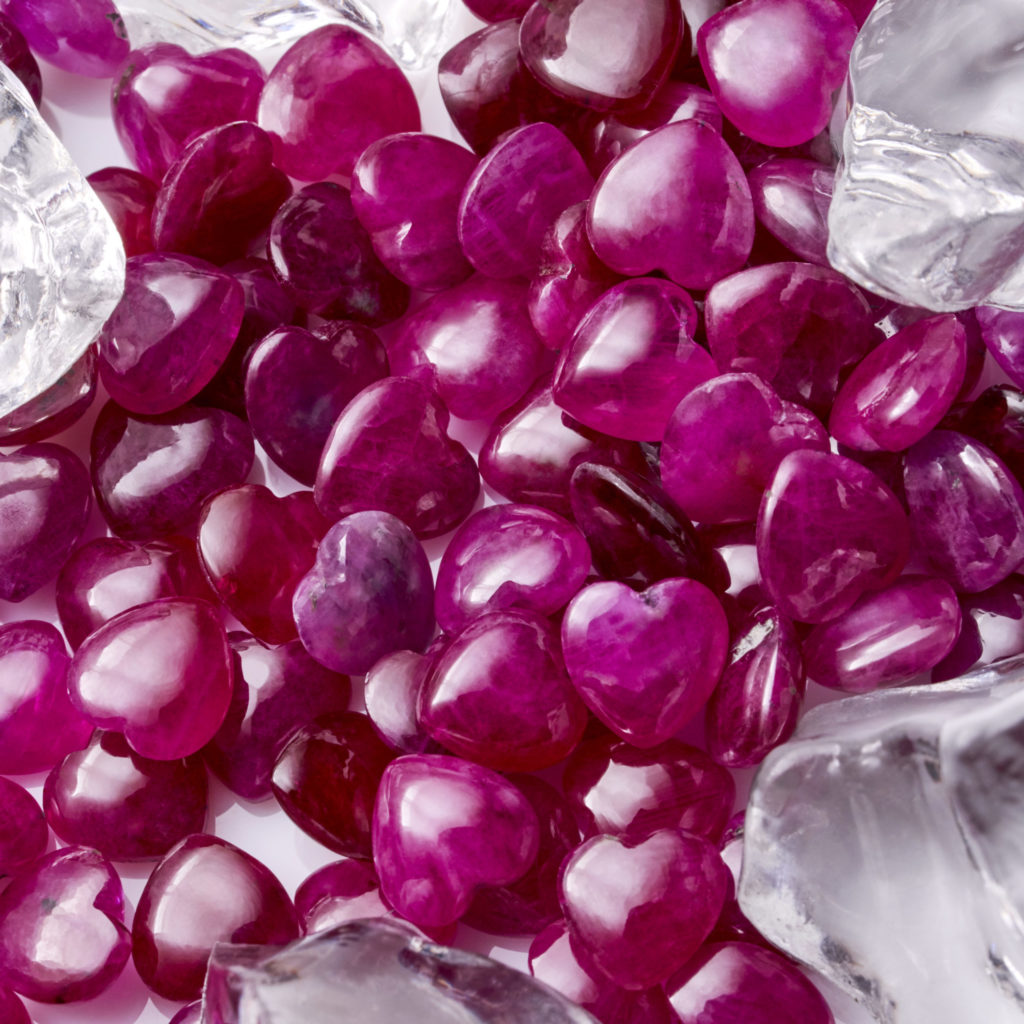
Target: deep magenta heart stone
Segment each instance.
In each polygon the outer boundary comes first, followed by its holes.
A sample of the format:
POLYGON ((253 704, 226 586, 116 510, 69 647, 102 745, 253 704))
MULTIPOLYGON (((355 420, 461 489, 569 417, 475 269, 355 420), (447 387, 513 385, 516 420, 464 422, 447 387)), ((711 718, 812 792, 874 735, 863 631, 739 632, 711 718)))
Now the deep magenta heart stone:
POLYGON ((364 697, 366 712, 378 734, 393 749, 400 753, 412 754, 427 753, 442 753, 443 749, 430 738, 417 718, 417 708, 420 692, 427 679, 437 655, 447 641, 443 634, 438 636, 424 654, 408 651, 398 651, 379 659, 365 676, 364 697))
POLYGON ((152 213, 157 191, 157 185, 145 176, 128 168, 106 167, 92 173, 87 179, 115 223, 125 248, 126 256, 136 256, 154 249, 152 238, 152 213))
POLYGON ((6 1024, 32 1024, 26 1008, 19 998, 10 990, 0 985, 0 1013, 6 1024))
POLYGON ((39 805, 29 792, 13 780, 0 776, 0 876, 10 875, 36 860, 45 852, 49 836, 46 820, 39 805))
POLYGON ((827 251, 828 233, 827 217, 832 195, 835 169, 829 165, 792 157, 771 157, 751 170, 748 175, 756 215, 760 224, 788 249, 803 260, 828 267, 827 251))
POLYGON ((5 3, 4 11, 22 33, 34 52, 45 61, 73 74, 103 79, 113 76, 129 52, 128 34, 123 20, 112 0, 75 0, 75 2, 52 5, 44 3, 5 3))

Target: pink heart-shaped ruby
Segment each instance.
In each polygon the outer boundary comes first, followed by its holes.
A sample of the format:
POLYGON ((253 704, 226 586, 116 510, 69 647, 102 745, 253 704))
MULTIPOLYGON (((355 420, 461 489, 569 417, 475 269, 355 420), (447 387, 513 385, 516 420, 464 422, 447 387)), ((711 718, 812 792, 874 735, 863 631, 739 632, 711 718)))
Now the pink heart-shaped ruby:
POLYGON ((704 706, 720 676, 728 650, 728 623, 719 601, 708 588, 692 579, 666 579, 639 593, 618 582, 598 582, 583 589, 568 605, 562 624, 563 651, 569 675, 585 703, 610 729, 635 746, 649 748, 671 737, 704 706))

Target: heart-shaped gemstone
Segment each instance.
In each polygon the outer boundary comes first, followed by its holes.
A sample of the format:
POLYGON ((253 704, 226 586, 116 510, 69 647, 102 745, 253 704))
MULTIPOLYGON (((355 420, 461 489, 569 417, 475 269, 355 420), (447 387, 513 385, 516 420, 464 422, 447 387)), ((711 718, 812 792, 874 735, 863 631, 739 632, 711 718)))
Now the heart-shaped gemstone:
POLYGON ((127 28, 113 0, 90 0, 71 4, 12 4, 4 7, 5 17, 11 19, 37 54, 47 62, 73 74, 102 79, 112 77, 130 52, 127 28))
POLYGON ((23 787, 9 778, 0 776, 0 876, 7 876, 33 862, 45 852, 49 836, 42 810, 32 795, 23 787))
POLYGON ((93 172, 87 179, 113 221, 124 245, 125 255, 129 257, 152 251, 152 214, 157 192, 157 184, 138 172, 124 167, 106 167, 93 172))
POLYGON ((437 655, 448 641, 441 633, 424 655, 410 651, 397 651, 378 660, 365 676, 364 699, 367 715, 380 736, 389 746, 401 754, 442 753, 442 748, 431 739, 420 723, 416 712, 420 692, 427 679, 437 655))
POLYGON ((386 768, 377 797, 373 826, 374 861, 384 895, 399 914, 421 927, 435 927, 456 921, 468 908, 475 889, 481 885, 505 885, 524 875, 537 855, 539 837, 537 817, 529 802, 513 784, 488 768, 452 757, 425 754, 400 757, 386 768))
POLYGON ((810 160, 788 157, 772 157, 750 170, 748 177, 757 219, 785 247, 803 260, 827 267, 828 215, 835 176, 835 167, 810 160))
POLYGON ((569 675, 587 706, 615 733, 633 745, 648 749, 670 738, 702 709, 720 676, 728 650, 729 626, 719 601, 708 588, 692 579, 666 579, 639 593, 618 582, 603 582, 587 586, 570 602, 562 622, 562 645, 569 675))

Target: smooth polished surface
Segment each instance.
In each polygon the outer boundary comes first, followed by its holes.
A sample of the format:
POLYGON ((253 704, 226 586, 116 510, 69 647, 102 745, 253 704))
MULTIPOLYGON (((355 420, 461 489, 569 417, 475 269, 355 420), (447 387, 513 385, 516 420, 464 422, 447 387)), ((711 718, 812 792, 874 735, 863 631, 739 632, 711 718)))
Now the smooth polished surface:
POLYGON ((74 74, 103 79, 114 75, 129 52, 128 32, 113 0, 72 0, 66 3, 20 2, 14 1, 4 3, 4 13, 13 20, 35 53, 44 60, 74 74))
POLYGON ((442 748, 431 739, 419 721, 416 712, 420 691, 426 680, 437 654, 447 641, 441 634, 424 654, 411 651, 397 651, 378 660, 367 673, 364 682, 364 699, 367 715, 380 736, 390 747, 402 754, 440 753, 442 748))
POLYGON ((120 167, 106 167, 92 173, 86 178, 116 226, 124 246, 126 256, 133 256, 148 252, 154 248, 151 228, 153 207, 157 192, 157 184, 137 171, 120 167))
POLYGON ((14 873, 33 862, 45 852, 49 837, 46 821, 36 800, 26 789, 7 777, 0 777, 0 874, 6 876, 14 873))
POLYGON ((835 173, 834 167, 808 160, 789 157, 771 157, 747 173, 757 220, 779 241, 800 258, 819 265, 828 266, 827 250, 828 232, 827 218, 835 173))
POLYGON ((46 440, 76 423, 84 414, 92 402, 96 391, 96 360, 95 349, 91 347, 50 386, 0 419, 0 441, 5 445, 20 445, 46 440))

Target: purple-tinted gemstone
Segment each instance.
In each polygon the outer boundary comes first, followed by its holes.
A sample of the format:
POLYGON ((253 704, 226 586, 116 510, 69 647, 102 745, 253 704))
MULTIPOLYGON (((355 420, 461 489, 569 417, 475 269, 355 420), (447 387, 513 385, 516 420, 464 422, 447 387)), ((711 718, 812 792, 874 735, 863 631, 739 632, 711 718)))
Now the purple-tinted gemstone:
POLYGON ((716 761, 731 768, 747 767, 759 763, 768 752, 789 738, 796 726, 805 687, 805 674, 798 637, 792 623, 773 606, 763 606, 746 615, 734 631, 730 653, 721 678, 706 707, 705 740, 708 750, 716 761))
POLYGON ((392 912, 380 895, 379 883, 371 863, 350 858, 346 858, 330 863, 309 875, 298 887, 295 894, 295 906, 303 933, 310 934, 353 920, 386 916, 392 912))
POLYGON ((1005 384, 993 386, 981 393, 950 428, 968 435, 992 450, 1018 480, 1024 479, 1024 393, 1014 387, 1005 384))
POLYGON ((170 1024, 202 1024, 202 1000, 196 1000, 183 1007, 175 1016, 170 1019, 170 1024))
POLYGON ((196 395, 212 378, 228 354, 237 335, 244 310, 243 290, 236 280, 208 263, 193 257, 154 252, 128 259, 124 295, 104 326, 97 341, 100 377, 110 396, 128 411, 150 416, 171 411, 196 395))
POLYGON ((477 270, 490 277, 501 278, 531 275, 538 269, 544 237, 559 215, 568 207, 589 198, 594 181, 577 150, 561 131, 544 121, 514 130, 497 142, 470 177, 461 198, 458 216, 458 234, 466 257, 477 270))
POLYGON ((962 595, 960 599, 961 611, 961 629, 957 641, 947 656, 933 668, 931 675, 934 682, 957 678, 972 669, 993 663, 1024 651, 1024 578, 1012 574, 1007 579, 980 593, 962 595))
POLYGON ((203 831, 207 815, 207 775, 200 757, 159 761, 143 758, 131 750, 122 734, 97 731, 86 748, 71 753, 48 775, 43 794, 47 822, 62 842, 92 847, 114 861, 157 860, 176 843, 192 833, 203 831))
POLYGON ((243 421, 223 410, 187 405, 158 417, 138 417, 129 414, 112 401, 103 406, 94 427, 91 443, 92 478, 101 512, 114 533, 131 539, 146 540, 192 530, 204 500, 216 490, 238 484, 247 477, 255 456, 251 432, 243 421))
POLYGON ((112 0, 61 0, 55 3, 44 0, 4 0, 4 13, 15 23, 36 56, 65 71, 94 78, 111 78, 129 53, 128 35, 123 21, 112 0))
POLYGON ((477 157, 465 148, 438 136, 410 132, 388 136, 368 146, 357 160, 352 177, 352 204, 362 225, 370 233, 375 253, 392 274, 412 288, 428 291, 439 291, 459 283, 473 273, 458 239, 458 208, 463 189, 478 163, 477 157))
POLYGON ((489 22, 498 22, 508 19, 517 19, 522 17, 530 7, 534 0, 464 0, 465 6, 475 15, 482 20, 489 22))
POLYGON ((92 998, 107 988, 121 973, 132 950, 129 931, 124 924, 124 897, 120 879, 108 861, 96 850, 73 845, 50 853, 14 877, 0 895, 0 982, 22 995, 40 1002, 60 1004, 92 998))
POLYGON ((906 452, 904 464, 904 483, 914 543, 931 572, 950 583, 956 590, 971 593, 988 589, 1011 574, 1024 559, 1024 495, 1021 486, 998 458, 982 444, 954 431, 934 430, 906 452))
POLYGON ((976 309, 975 313, 984 343, 999 366, 1017 387, 1024 387, 1024 313, 982 306, 976 309))
POLYGON ((833 167, 813 161, 790 157, 772 157, 749 172, 748 179, 758 222, 776 239, 800 258, 822 266, 829 266, 826 252, 828 237, 827 217, 832 195, 835 172, 833 167))
POLYGON ((856 27, 848 11, 836 0, 744 0, 708 18, 697 34, 698 53, 706 78, 725 117, 747 137, 773 147, 792 147, 811 140, 827 126, 832 113, 833 95, 845 80, 856 27))
POLYGON ((382 774, 395 755, 380 739, 366 716, 353 712, 341 712, 321 717, 297 730, 279 754, 272 772, 272 791, 283 810, 301 829, 329 849, 344 855, 367 859, 371 856, 371 830, 374 804, 382 774))
POLYGON ((298 936, 296 913, 283 887, 273 874, 254 857, 212 835, 193 835, 183 840, 164 857, 151 874, 139 900, 132 929, 132 951, 136 969, 147 986, 162 997, 179 1001, 197 998, 202 988, 208 957, 215 943, 285 944, 298 936))
POLYGON ((661 829, 642 839, 597 835, 580 846, 564 864, 561 879, 561 902, 571 935, 588 958, 615 983, 631 991, 646 989, 662 982, 689 960, 713 928, 726 897, 729 873, 717 849, 704 838, 675 829, 661 829))
POLYGON ((91 346, 54 384, 0 419, 0 446, 27 444, 45 440, 65 430, 81 419, 91 404, 96 390, 96 351, 91 346))
POLYGON ((218 613, 212 604, 189 598, 166 598, 126 610, 91 634, 74 655, 68 675, 68 688, 73 702, 94 725, 123 732, 132 748, 144 757, 160 760, 178 759, 196 752, 211 739, 225 718, 232 692, 231 652, 218 613))
POLYGON ((431 737, 455 754, 500 771, 533 771, 551 766, 566 757, 580 741, 587 723, 587 711, 566 674, 559 647, 558 626, 534 611, 508 609, 476 617, 439 653, 419 694, 418 719, 431 737))
POLYGON ((0 599, 19 602, 35 592, 58 573, 76 544, 86 524, 91 504, 88 474, 78 457, 62 446, 45 442, 26 446, 8 455, 0 455, 0 523, 4 524, 0 536, 0 599))
POLYGON ((130 257, 149 252, 154 248, 151 225, 154 205, 157 194, 157 186, 148 178, 139 172, 126 168, 112 166, 93 172, 87 179, 113 221, 123 242, 126 256, 130 257))
MULTIPOLYGON (((14 873, 44 854, 48 839, 47 825, 40 806, 29 792, 13 780, 0 776, 0 877, 14 873)), ((0 1017, 7 1024, 6 1018, 0 1017)), ((0 999, 0 1010, 3 1005, 0 999)))
POLYGON ((674 408, 683 397, 716 374, 715 364, 707 351, 693 340, 697 327, 697 311, 688 293, 671 282, 651 277, 624 281, 604 293, 586 313, 561 356, 553 384, 554 400, 580 422, 618 438, 643 441, 660 441, 674 408))
POLYGON ((733 373, 715 377, 684 396, 670 417, 661 450, 660 470, 665 489, 679 504, 686 516, 703 523, 747 522, 756 518, 763 493, 780 461, 791 451, 805 449, 828 451, 828 436, 822 425, 811 415, 797 416, 762 379, 750 373, 733 373))
POLYGON ((404 756, 392 762, 384 772, 374 812, 373 831, 374 861, 384 896, 399 914, 421 927, 431 928, 454 922, 466 911, 479 885, 506 885, 522 877, 536 858, 539 845, 538 819, 529 801, 515 785, 490 769, 453 757, 425 754, 404 756))
POLYGON ((259 102, 259 125, 273 137, 276 165, 290 177, 303 181, 316 181, 333 175, 350 176, 357 158, 372 142, 394 133, 419 131, 420 123, 419 108, 410 84, 391 57, 369 37, 345 25, 329 24, 309 32, 286 51, 270 73, 259 102))
POLYGON ((728 624, 718 599, 705 585, 690 579, 666 579, 639 593, 618 582, 598 582, 583 589, 570 603, 562 623, 562 646, 569 675, 587 706, 614 733, 637 747, 650 748, 670 738, 702 709, 719 678, 728 652, 728 624))
POLYGON ((543 0, 527 10, 521 25, 520 48, 524 62, 544 86, 568 101, 599 110, 627 107, 645 107, 671 71, 682 37, 684 21, 678 0, 543 0))
POLYGON ((5 1024, 32 1024, 25 1006, 13 992, 5 987, 0 986, 0 1019, 4 1020, 5 1024))
POLYGON ((826 622, 850 608, 861 594, 889 585, 899 574, 908 558, 910 535, 906 514, 892 491, 871 471, 846 457, 806 449, 790 453, 780 463, 762 503, 757 526, 757 553, 763 584, 781 613, 800 622, 826 622))
POLYGON ((24 774, 50 769, 68 753, 85 745, 93 729, 70 701, 66 682, 70 660, 61 634, 47 622, 29 620, 0 626, 0 772, 7 774, 24 774))
POLYGON ((34 103, 39 107, 42 97, 42 81, 40 69, 25 37, 8 14, 0 14, 0 62, 7 66, 27 89, 34 103))
POLYGON ((480 614, 512 608, 524 608, 549 616, 561 609, 577 591, 589 573, 591 556, 587 543, 577 527, 559 515, 536 506, 508 504, 481 509, 462 524, 451 539, 438 566, 435 606, 438 624, 445 631, 455 633, 480 614))
POLYGON ((363 694, 366 712, 378 734, 391 747, 400 753, 442 753, 442 748, 431 739, 418 720, 416 713, 420 691, 426 681, 437 655, 447 641, 441 634, 424 654, 408 651, 397 651, 380 659, 366 674, 363 694))
POLYGON ((112 105, 114 123, 120 142, 140 172, 155 181, 159 181, 193 138, 217 126, 240 120, 254 120, 265 75, 256 58, 236 49, 225 49, 194 56, 178 45, 158 41, 131 52, 113 92, 112 105))
POLYGON ((401 518, 421 539, 445 533, 464 519, 474 505, 479 491, 479 475, 471 455, 462 444, 447 436, 449 413, 443 404, 423 383, 393 376, 366 387, 345 409, 333 427, 322 457, 315 486, 316 503, 326 517, 334 520, 358 511, 380 509, 401 518))
POLYGON ((640 839, 663 828, 679 828, 717 843, 732 810, 736 787, 729 772, 714 762, 704 751, 672 738, 649 750, 640 750, 612 735, 581 743, 566 764, 563 787, 585 837, 608 834, 640 839))
POLYGON ((245 255, 251 243, 265 231, 278 208, 292 192, 288 178, 272 164, 272 144, 268 135, 254 123, 242 121, 216 127, 195 138, 167 171, 154 201, 152 228, 154 248, 187 254, 221 264, 245 255))

